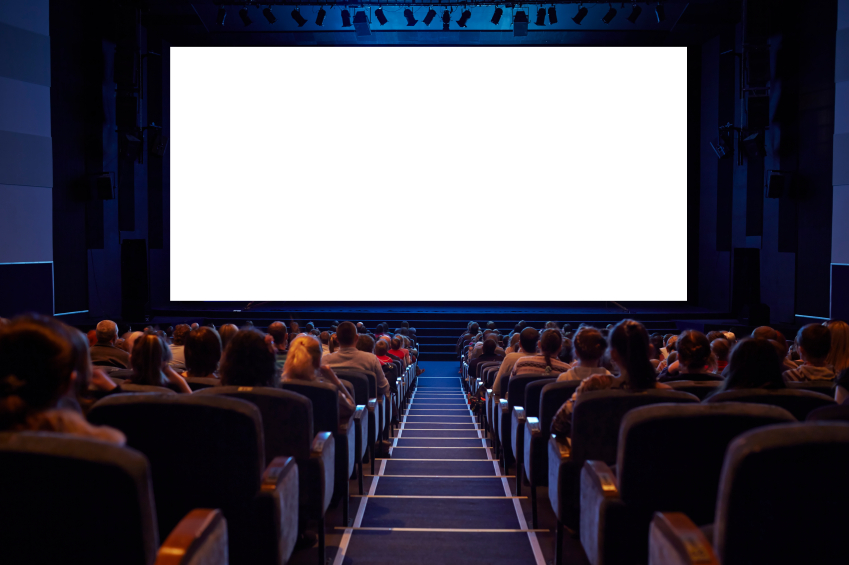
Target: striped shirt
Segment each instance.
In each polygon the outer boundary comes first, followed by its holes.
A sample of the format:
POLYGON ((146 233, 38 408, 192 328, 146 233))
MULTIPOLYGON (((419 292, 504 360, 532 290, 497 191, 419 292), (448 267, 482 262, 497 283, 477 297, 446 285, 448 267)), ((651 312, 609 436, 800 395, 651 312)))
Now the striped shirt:
POLYGON ((567 371, 572 367, 570 365, 561 361, 555 356, 551 357, 547 364, 544 355, 534 355, 521 358, 516 361, 511 372, 511 378, 520 375, 550 375, 554 376, 567 371))

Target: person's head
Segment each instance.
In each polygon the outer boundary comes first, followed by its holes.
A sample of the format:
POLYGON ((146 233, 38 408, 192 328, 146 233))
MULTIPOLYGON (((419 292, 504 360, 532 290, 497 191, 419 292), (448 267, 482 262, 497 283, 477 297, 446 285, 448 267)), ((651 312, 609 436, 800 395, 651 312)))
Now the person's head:
POLYGON ((329 350, 331 353, 335 351, 340 348, 338 337, 336 333, 335 333, 330 336, 329 344, 329 350))
POLYGON ((409 322, 406 321, 402 321, 401 323, 401 327, 409 329, 410 327, 410 326, 409 322))
POLYGON ((745 338, 740 340, 730 353, 726 379, 720 390, 746 389, 751 388, 782 388, 786 386, 782 377, 782 368, 780 359, 774 346, 767 339, 745 338))
POLYGON ((581 326, 572 339, 574 355, 583 363, 589 363, 598 362, 603 356, 608 346, 607 340, 604 338, 599 330, 591 326, 581 326))
POLYGON ((276 357, 262 333, 254 329, 241 329, 231 339, 224 352, 219 371, 222 385, 227 386, 275 386, 276 376, 276 369, 275 365, 276 357))
POLYGON ((676 349, 678 353, 678 361, 683 373, 684 372, 696 373, 704 371, 705 367, 708 363, 711 353, 710 343, 704 334, 695 330, 686 330, 680 334, 676 344, 676 349))
POLYGON ((175 327, 173 338, 173 344, 177 346, 185 345, 186 340, 191 330, 190 326, 186 324, 180 324, 175 327))
POLYGON ((513 333, 510 339, 510 343, 509 346, 514 349, 512 351, 516 351, 519 345, 520 335, 520 333, 516 332, 514 333, 513 333))
POLYGON ((520 332, 520 344, 522 349, 527 353, 534 353, 536 350, 536 346, 539 339, 539 333, 535 328, 527 327, 520 332))
POLYGON ((105 345, 114 344, 118 338, 118 329, 116 323, 110 320, 103 320, 97 324, 95 332, 96 334, 96 340, 98 344, 105 345))
POLYGON ((831 337, 831 347, 826 360, 826 364, 833 367, 834 373, 839 373, 848 368, 849 368, 849 324, 841 320, 833 320, 828 323, 828 327, 831 337))
POLYGON ((132 383, 141 385, 164 386, 165 382, 162 372, 162 366, 169 358, 170 351, 155 333, 146 333, 134 341, 133 348, 130 358, 130 362, 133 370, 132 383))
POLYGON ((388 349, 388 343, 384 340, 378 340, 374 347, 374 354, 380 357, 385 357, 387 353, 388 349))
POLYGON ((777 339, 776 331, 772 328, 768 326, 759 326, 752 331, 751 337, 758 339, 775 340, 777 339))
POLYGON ((374 339, 368 335, 363 334, 359 336, 357 341, 356 348, 361 351, 369 353, 373 353, 375 344, 374 339))
POLYGON ((567 363, 572 363, 573 359, 573 343, 571 339, 564 337, 558 357, 562 362, 567 363))
POLYGON ((497 328, 497 326, 495 322, 493 321, 488 321, 486 327, 490 330, 496 330, 497 328))
POLYGON ((73 344, 68 340, 66 331, 61 323, 50 318, 34 315, 18 317, 0 327, 0 430, 11 430, 25 423, 28 418, 37 413, 54 407, 58 401, 71 387, 79 356, 75 354, 73 344))
POLYGON ((482 353, 485 355, 492 355, 496 352, 497 344, 495 340, 490 338, 485 340, 482 346, 482 353))
POLYGON ((678 337, 677 335, 672 335, 666 341, 665 345, 667 352, 671 352, 676 350, 678 337))
POLYGON ((817 324, 809 324, 802 327, 797 334, 796 339, 797 348, 801 357, 805 362, 818 364, 824 363, 829 353, 831 345, 831 335, 828 327, 817 324))
POLYGON ((284 378, 303 380, 314 380, 316 371, 321 364, 322 350, 318 340, 311 336, 306 335, 298 336, 290 345, 290 349, 283 370, 284 378))
POLYGON ((471 335, 475 335, 479 333, 479 331, 480 327, 478 323, 474 322, 469 326, 469 332, 471 335))
POLYGON ((220 336, 213 328, 201 327, 191 331, 186 339, 185 348, 185 360, 188 376, 195 377, 205 377, 211 375, 217 370, 222 354, 222 349, 220 336))
POLYGON ((358 337, 356 326, 352 322, 346 321, 338 325, 336 335, 341 347, 352 347, 356 344, 358 337))
POLYGON ((222 343, 222 351, 225 350, 230 341, 235 334, 239 331, 238 327, 234 324, 225 324, 220 327, 219 333, 222 343))
POLYGON ((324 345, 328 345, 329 343, 330 337, 330 333, 326 331, 322 331, 319 335, 320 342, 324 345))
POLYGON ((711 342, 711 351, 719 361, 727 361, 730 350, 729 344, 727 340, 723 338, 717 338, 711 342))
POLYGON ((558 324, 554 321, 547 321, 545 325, 545 329, 560 329, 558 324))
POLYGON ((393 337, 390 342, 392 350, 399 350, 401 347, 401 341, 398 337, 393 337))
POLYGON ((312 322, 308 322, 305 327, 306 328, 306 332, 311 333, 315 328, 315 324, 312 322))
POLYGON ((614 326, 609 332, 610 354, 612 360, 628 378, 628 387, 634 390, 653 389, 657 380, 654 368, 649 358, 649 342, 648 335, 643 325, 633 319, 625 319, 614 326))
POLYGON ((95 329, 93 329, 88 331, 86 335, 89 345, 90 346, 91 346, 97 343, 97 333, 95 329))
POLYGON ((272 336, 272 337, 278 350, 286 350, 288 345, 288 332, 284 323, 277 320, 268 326, 267 333, 272 336))
POLYGON ((548 329, 543 332, 539 340, 540 351, 545 359, 546 365, 551 365, 551 358, 557 356, 560 350, 562 340, 562 336, 559 330, 553 329, 548 329))

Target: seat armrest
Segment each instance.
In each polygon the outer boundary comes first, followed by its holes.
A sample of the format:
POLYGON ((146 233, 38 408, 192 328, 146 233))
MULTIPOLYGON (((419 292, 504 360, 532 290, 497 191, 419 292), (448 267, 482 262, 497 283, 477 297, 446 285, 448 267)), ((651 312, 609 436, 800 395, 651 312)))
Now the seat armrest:
POLYGON ((650 526, 649 537, 649 565, 719 565, 719 561, 712 547, 702 532, 685 514, 678 512, 656 512, 650 526))
POLYGON ((346 434, 348 429, 353 423, 355 414, 359 411, 359 408, 363 405, 359 405, 346 421, 340 418, 338 429, 338 433, 342 434, 346 434))
POLYGON ((320 459, 322 457, 323 453, 328 446, 332 448, 333 444, 333 438, 331 433, 326 431, 317 433, 312 443, 310 453, 310 458, 316 458, 320 459))
POLYGON ((580 474, 580 506, 579 527, 581 543, 590 563, 616 562, 617 553, 627 551, 616 547, 624 542, 627 547, 627 540, 617 539, 616 525, 621 526, 624 507, 618 492, 615 475, 606 463, 599 461, 585 461, 580 474))
POLYGON ((376 397, 368 400, 368 402, 366 406, 367 407, 367 411, 371 413, 375 411, 377 401, 376 397))
POLYGON ((535 439, 542 436, 542 432, 540 422, 537 417, 527 417, 525 421, 526 427, 529 431, 530 437, 535 439))
POLYGON ((252 528, 257 536, 252 555, 259 562, 286 562, 293 551, 297 538, 299 507, 299 471, 294 457, 275 457, 262 474, 260 489, 256 496, 252 528))
POLYGON ((599 493, 604 498, 618 498, 619 496, 616 480, 616 476, 607 464, 601 461, 585 461, 583 471, 586 475, 589 482, 588 486, 599 493))
POLYGON ((571 457, 571 447, 566 443, 559 442, 556 435, 552 434, 549 439, 549 450, 550 462, 554 460, 552 457, 556 459, 559 462, 563 462, 569 460, 571 457))
POLYGON ((520 426, 526 421, 526 416, 524 407, 520 406, 514 406, 513 409, 514 414, 514 418, 516 419, 520 426))
POLYGON ((498 406, 503 415, 509 413, 509 403, 507 399, 503 399, 499 398, 498 401, 498 406))
POLYGON ((275 457, 263 473, 261 481, 261 490, 272 492, 276 490, 283 481, 285 481, 290 473, 295 473, 297 476, 297 467, 294 457, 275 457))
POLYGON ((353 416, 353 420, 358 421, 362 421, 363 418, 366 412, 366 405, 357 405, 354 412, 353 416))
POLYGON ((196 509, 191 511, 178 523, 158 550, 155 565, 178 565, 189 562, 197 556, 201 562, 211 565, 222 565, 228 562, 228 541, 226 521, 219 509, 196 509))

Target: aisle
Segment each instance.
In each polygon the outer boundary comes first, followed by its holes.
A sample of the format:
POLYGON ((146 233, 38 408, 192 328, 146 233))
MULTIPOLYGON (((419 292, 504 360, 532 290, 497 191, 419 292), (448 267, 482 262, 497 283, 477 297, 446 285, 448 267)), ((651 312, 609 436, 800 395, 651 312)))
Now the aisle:
POLYGON ((346 528, 334 564, 476 564, 509 563, 513 565, 542 565, 544 561, 534 532, 529 532, 517 497, 511 495, 506 477, 499 476, 499 468, 476 425, 463 393, 454 362, 431 362, 422 364, 428 371, 418 379, 418 384, 391 449, 391 458, 380 460, 366 497, 360 504, 352 528, 346 528))

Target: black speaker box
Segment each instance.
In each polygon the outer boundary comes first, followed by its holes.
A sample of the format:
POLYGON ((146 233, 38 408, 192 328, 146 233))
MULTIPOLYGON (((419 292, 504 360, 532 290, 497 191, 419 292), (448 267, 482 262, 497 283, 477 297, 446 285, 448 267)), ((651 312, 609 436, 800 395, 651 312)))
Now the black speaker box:
POLYGON ((145 321, 149 293, 148 284, 148 266, 147 243, 145 239, 125 239, 121 245, 121 290, 122 316, 124 321, 145 321))
POLYGON ((743 311, 745 307, 760 303, 760 267, 759 248, 734 248, 733 252, 732 275, 732 297, 731 304, 733 314, 739 316, 743 311))

